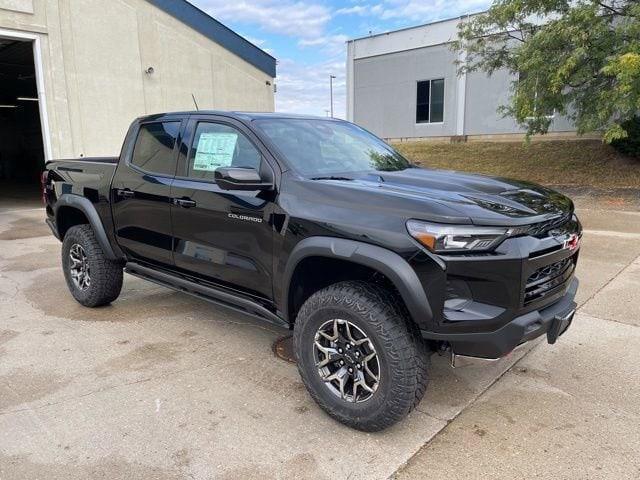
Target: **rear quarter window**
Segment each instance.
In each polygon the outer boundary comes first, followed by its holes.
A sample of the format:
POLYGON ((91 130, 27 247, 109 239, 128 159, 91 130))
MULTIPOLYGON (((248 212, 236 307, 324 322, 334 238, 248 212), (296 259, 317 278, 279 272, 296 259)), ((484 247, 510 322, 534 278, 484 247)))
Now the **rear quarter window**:
POLYGON ((131 161, 131 164, 147 172, 168 175, 174 175, 176 168, 176 160, 175 147, 180 127, 180 121, 174 121, 172 122, 166 122, 150 123, 141 125, 136 141, 131 161))

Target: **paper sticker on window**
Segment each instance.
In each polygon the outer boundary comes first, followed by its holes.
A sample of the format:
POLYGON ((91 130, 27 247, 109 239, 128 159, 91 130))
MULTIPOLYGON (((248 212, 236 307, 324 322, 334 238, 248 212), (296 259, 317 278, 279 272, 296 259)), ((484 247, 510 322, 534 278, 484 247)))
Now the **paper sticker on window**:
POLYGON ((238 133, 219 133, 202 133, 199 139, 193 166, 193 170, 206 171, 214 171, 220 167, 227 167, 231 165, 238 138, 238 133))

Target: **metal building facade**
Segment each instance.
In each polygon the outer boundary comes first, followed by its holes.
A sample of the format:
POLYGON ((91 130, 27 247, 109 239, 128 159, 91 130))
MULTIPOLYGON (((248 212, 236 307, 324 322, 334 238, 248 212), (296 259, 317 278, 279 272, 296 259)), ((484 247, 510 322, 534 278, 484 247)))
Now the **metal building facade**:
MULTIPOLYGON (((449 44, 456 38, 458 23, 464 19, 453 19, 348 41, 347 46, 347 118, 386 139, 398 139, 466 136, 470 137, 521 136, 523 131, 512 118, 503 118, 497 111, 498 106, 509 101, 511 82, 516 78, 505 71, 499 71, 490 77, 481 72, 458 76, 455 62, 464 60, 463 55, 453 51, 449 44), (417 82, 444 79, 444 114, 441 122, 422 123, 416 122, 417 82)), ((575 130, 567 119, 554 114, 551 134, 575 134, 575 130)))

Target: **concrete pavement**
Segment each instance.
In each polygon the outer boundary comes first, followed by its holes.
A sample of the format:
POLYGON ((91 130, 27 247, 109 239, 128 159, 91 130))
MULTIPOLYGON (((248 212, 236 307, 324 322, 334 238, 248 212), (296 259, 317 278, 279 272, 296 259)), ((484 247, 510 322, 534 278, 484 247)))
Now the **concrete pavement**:
POLYGON ((520 361, 470 407, 464 411, 426 446, 396 475, 396 479, 435 478, 436 471, 448 479, 481 479, 545 478, 554 479, 640 479, 640 374, 638 356, 640 349, 640 331, 637 327, 609 321, 582 313, 577 316, 574 327, 553 348, 542 343, 520 361))
POLYGON ((435 357, 428 395, 407 420, 384 432, 366 435, 341 426, 324 415, 307 396, 294 366, 274 357, 272 343, 287 332, 127 275, 121 297, 109 307, 88 310, 76 304, 67 292, 59 265, 60 245, 42 224, 43 212, 13 205, 0 214, 0 480, 19 478, 351 478, 386 478, 396 473, 403 478, 505 475, 520 471, 556 479, 552 473, 586 472, 593 476, 624 478, 624 473, 637 475, 638 413, 638 314, 637 283, 640 231, 620 212, 583 212, 587 233, 580 263, 582 309, 574 326, 555 346, 538 343, 488 367, 472 366, 451 370, 444 358, 435 357), (526 455, 535 469, 521 470, 526 455))

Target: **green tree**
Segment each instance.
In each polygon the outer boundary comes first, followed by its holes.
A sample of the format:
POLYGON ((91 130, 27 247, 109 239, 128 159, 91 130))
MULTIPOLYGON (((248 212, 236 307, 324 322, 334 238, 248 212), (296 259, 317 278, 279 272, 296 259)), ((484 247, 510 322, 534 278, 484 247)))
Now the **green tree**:
POLYGON ((628 137, 629 133, 622 124, 632 119, 640 110, 640 0, 496 0, 486 13, 470 17, 459 26, 459 39, 453 44, 455 49, 466 53, 466 61, 459 63, 459 73, 480 70, 490 74, 503 68, 515 75, 510 103, 498 107, 503 115, 512 117, 527 130, 528 135, 547 133, 552 120, 549 113, 554 111, 571 119, 580 133, 602 131, 607 142, 628 137))

